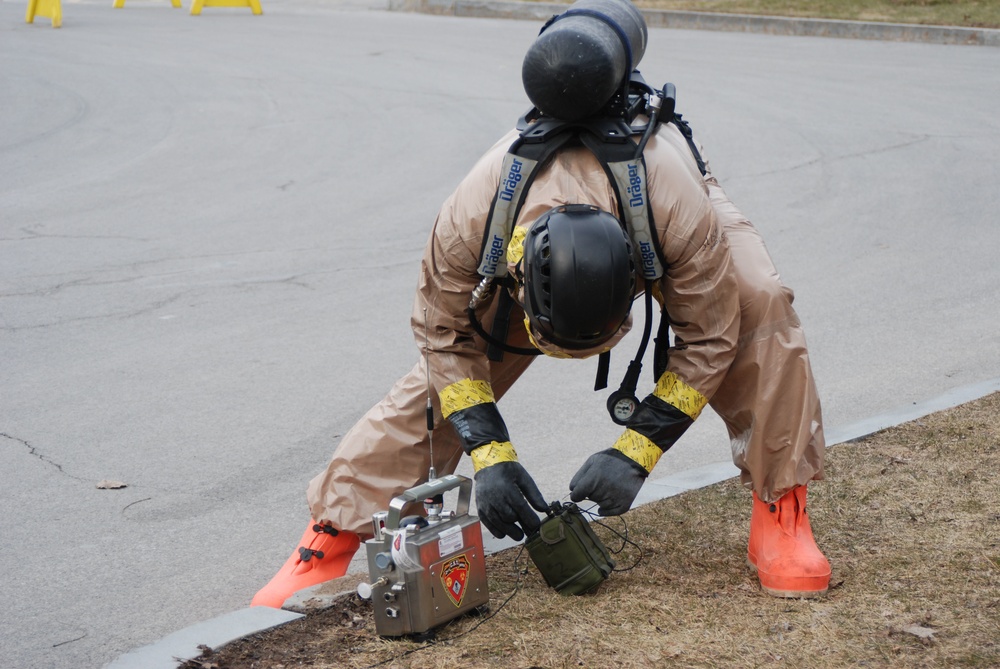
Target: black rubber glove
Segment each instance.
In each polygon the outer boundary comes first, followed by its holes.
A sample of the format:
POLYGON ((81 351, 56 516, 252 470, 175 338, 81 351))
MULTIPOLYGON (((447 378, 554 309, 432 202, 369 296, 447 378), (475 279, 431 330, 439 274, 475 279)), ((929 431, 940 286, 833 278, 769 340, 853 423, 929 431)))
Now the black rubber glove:
POLYGON ((526 533, 530 534, 537 531, 540 525, 539 518, 532 508, 544 513, 548 509, 548 505, 531 477, 521 464, 515 461, 508 461, 491 465, 479 470, 474 476, 478 514, 484 526, 497 538, 508 536, 519 542, 526 533))
POLYGON ((616 449, 610 448, 590 456, 570 481, 571 501, 578 502, 589 499, 597 503, 600 516, 613 516, 620 515, 628 511, 647 477, 648 473, 641 465, 616 449))

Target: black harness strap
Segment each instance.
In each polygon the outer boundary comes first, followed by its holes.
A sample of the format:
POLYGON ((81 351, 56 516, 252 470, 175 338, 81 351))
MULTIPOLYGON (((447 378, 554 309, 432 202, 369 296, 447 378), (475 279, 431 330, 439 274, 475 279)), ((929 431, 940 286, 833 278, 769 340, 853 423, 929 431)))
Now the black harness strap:
POLYGON ((674 123, 685 138, 691 152, 703 177, 707 174, 706 166, 694 140, 692 131, 688 122, 683 119, 681 114, 675 113, 671 121, 674 123))
POLYGON ((507 276, 503 281, 491 330, 492 340, 488 342, 487 353, 488 359, 494 362, 499 362, 503 360, 504 349, 497 343, 501 342, 506 343, 510 324, 510 317, 515 301, 511 294, 511 283, 515 283, 507 276))
POLYGON ((669 330, 670 320, 665 304, 661 304, 659 324, 657 334, 654 340, 653 370, 654 376, 654 382, 658 381, 667 368, 669 361, 669 351, 670 345, 669 330))
POLYGON ((583 134, 581 138, 582 143, 597 157, 613 187, 618 202, 619 218, 625 225, 639 260, 639 272, 647 281, 659 279, 664 274, 666 265, 659 238, 656 233, 652 207, 648 193, 645 161, 641 155, 636 157, 637 146, 629 134, 623 142, 605 141, 606 135, 599 138, 591 134, 583 134))
POLYGON ((608 384, 608 378, 610 366, 610 351, 606 351, 599 354, 598 361, 598 367, 595 382, 594 390, 599 391, 605 389, 608 384))

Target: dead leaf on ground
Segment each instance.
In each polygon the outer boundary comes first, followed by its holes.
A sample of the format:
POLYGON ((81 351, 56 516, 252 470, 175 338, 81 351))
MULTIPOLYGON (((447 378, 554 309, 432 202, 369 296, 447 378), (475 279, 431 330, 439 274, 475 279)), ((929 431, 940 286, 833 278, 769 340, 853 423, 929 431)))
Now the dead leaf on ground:
POLYGON ((933 641, 936 630, 919 625, 913 624, 915 625, 909 625, 902 628, 903 632, 913 635, 923 640, 933 641))
POLYGON ((97 489, 122 489, 127 487, 126 483, 120 481, 104 479, 98 482, 96 486, 97 489))

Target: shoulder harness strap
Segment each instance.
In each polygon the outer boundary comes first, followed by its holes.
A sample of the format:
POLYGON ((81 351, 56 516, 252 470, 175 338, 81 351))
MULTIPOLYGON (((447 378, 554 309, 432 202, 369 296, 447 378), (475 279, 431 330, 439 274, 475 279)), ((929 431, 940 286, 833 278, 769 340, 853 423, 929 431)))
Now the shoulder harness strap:
POLYGON ((501 169, 501 180, 489 212, 486 232, 481 246, 479 274, 485 277, 502 277, 506 275, 506 252, 517 217, 524 203, 527 192, 540 166, 545 164, 557 150, 563 146, 574 136, 567 128, 539 120, 546 132, 542 136, 526 137, 524 131, 513 143, 504 158, 501 169))
POLYGON ((636 156, 637 147, 631 136, 631 129, 622 119, 604 118, 584 124, 570 123, 543 117, 530 124, 532 110, 520 120, 521 133, 505 155, 501 170, 501 180, 491 206, 480 254, 479 275, 486 277, 504 277, 507 271, 504 259, 515 223, 526 198, 527 192, 539 169, 561 148, 576 138, 596 156, 610 181, 619 204, 618 217, 625 223, 640 260, 641 273, 646 280, 660 279, 665 272, 658 238, 654 233, 654 221, 647 191, 646 167, 642 155, 636 156))
POLYGON ((708 173, 703 159, 693 139, 693 134, 689 123, 683 119, 681 113, 675 113, 670 121, 674 123, 685 138, 691 152, 696 162, 700 172, 703 177, 708 173))

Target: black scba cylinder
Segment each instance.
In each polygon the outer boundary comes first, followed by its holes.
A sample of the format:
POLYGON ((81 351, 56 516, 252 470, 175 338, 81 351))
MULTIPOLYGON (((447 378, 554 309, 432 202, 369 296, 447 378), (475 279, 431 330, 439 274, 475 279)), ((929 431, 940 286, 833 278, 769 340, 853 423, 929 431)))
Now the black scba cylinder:
POLYGON ((648 35, 646 25, 638 9, 629 0, 578 0, 547 26, 527 51, 522 68, 523 85, 530 101, 544 114, 569 121, 575 121, 595 115, 612 99, 644 55, 648 35))

